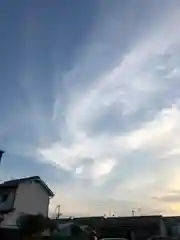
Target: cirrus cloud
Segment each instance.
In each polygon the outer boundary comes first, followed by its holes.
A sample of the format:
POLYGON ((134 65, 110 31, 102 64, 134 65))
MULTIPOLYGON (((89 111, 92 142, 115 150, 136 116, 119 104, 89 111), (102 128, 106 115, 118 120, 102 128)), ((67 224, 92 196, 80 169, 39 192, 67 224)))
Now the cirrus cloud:
POLYGON ((122 215, 131 214, 132 208, 141 208, 143 213, 152 213, 175 214, 178 209, 178 197, 171 195, 172 191, 179 191, 179 184, 180 126, 180 85, 179 81, 180 71, 180 35, 177 25, 180 9, 177 1, 163 1, 163 7, 150 2, 146 7, 142 6, 144 12, 149 14, 147 18, 137 19, 139 8, 133 4, 133 10, 131 5, 126 7, 127 14, 119 14, 121 6, 117 3, 109 9, 109 4, 105 1, 103 6, 99 5, 99 11, 81 46, 78 46, 71 68, 64 72, 53 70, 59 68, 59 62, 56 63, 51 73, 52 80, 46 80, 47 85, 42 81, 43 89, 32 81, 33 66, 28 72, 22 74, 21 88, 26 92, 29 105, 28 109, 17 107, 15 122, 8 119, 1 124, 0 131, 2 138, 10 132, 19 137, 14 139, 9 146, 12 152, 33 157, 39 162, 55 166, 59 172, 68 178, 62 184, 52 183, 57 196, 51 201, 51 213, 57 204, 61 203, 65 214, 102 214, 112 211, 122 215), (159 14, 150 11, 156 7, 161 10, 159 14), (47 96, 54 101, 52 105, 46 100, 47 96), (175 204, 171 199, 177 200, 175 204))

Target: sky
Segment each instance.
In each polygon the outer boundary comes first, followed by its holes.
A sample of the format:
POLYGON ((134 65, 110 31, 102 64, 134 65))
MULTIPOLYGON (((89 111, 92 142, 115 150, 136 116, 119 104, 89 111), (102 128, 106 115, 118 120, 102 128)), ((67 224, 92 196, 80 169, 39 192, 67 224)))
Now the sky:
POLYGON ((176 215, 180 214, 180 69, 180 32, 179 28, 180 14, 180 0, 153 0, 149 1, 139 0, 78 0, 74 1, 68 0, 0 0, 0 148, 6 151, 2 159, 0 170, 0 181, 35 175, 39 175, 49 186, 55 194, 50 205, 50 214, 55 214, 57 205, 61 204, 61 210, 64 216, 115 215, 131 215, 134 209, 136 215, 151 214, 176 215))

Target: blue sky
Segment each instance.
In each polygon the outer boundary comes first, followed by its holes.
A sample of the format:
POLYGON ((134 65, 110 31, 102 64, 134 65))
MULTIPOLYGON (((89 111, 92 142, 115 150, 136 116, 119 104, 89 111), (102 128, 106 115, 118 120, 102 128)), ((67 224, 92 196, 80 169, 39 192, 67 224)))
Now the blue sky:
POLYGON ((78 0, 74 1, 66 0, 30 0, 0 0, 0 107, 1 111, 0 124, 0 147, 6 151, 1 164, 1 180, 32 175, 40 175, 49 185, 56 194, 51 203, 50 210, 53 214, 56 204, 61 204, 61 210, 66 215, 101 215, 115 212, 118 215, 130 215, 133 209, 141 209, 141 214, 180 214, 180 164, 179 160, 180 149, 180 33, 178 25, 180 18, 180 2, 176 0, 145 1, 141 0, 98 0, 78 0))

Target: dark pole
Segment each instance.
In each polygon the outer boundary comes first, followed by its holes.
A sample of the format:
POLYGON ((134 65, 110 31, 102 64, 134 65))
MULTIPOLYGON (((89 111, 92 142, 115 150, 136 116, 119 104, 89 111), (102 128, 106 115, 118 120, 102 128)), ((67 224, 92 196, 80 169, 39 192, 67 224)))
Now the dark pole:
POLYGON ((6 151, 0 150, 0 163, 1 165, 1 160, 3 155, 5 152, 6 151))
POLYGON ((135 210, 132 210, 132 216, 135 216, 135 210))
POLYGON ((6 151, 0 150, 0 164, 1 162, 2 157, 5 152, 6 151))
POLYGON ((60 219, 59 218, 61 214, 60 209, 60 205, 57 206, 57 212, 58 210, 56 219, 60 219))

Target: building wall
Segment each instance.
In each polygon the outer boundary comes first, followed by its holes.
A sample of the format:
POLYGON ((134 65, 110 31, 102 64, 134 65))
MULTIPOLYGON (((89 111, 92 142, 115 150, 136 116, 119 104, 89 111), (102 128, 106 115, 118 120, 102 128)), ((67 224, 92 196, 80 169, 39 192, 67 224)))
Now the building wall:
POLYGON ((21 183, 18 188, 16 192, 16 196, 15 198, 14 205, 15 211, 11 213, 4 215, 4 220, 1 224, 2 227, 11 227, 16 226, 16 221, 18 217, 19 217, 21 213, 38 214, 43 214, 44 216, 48 216, 49 198, 49 197, 46 191, 42 188, 40 184, 33 182, 27 182, 25 183, 21 183))
POLYGON ((37 183, 32 181, 33 182, 28 182, 20 184, 17 190, 15 199, 14 204, 14 208, 18 210, 19 212, 23 212, 31 214, 36 214, 40 213, 44 215, 44 216, 48 216, 49 197, 46 191, 43 189, 41 185, 37 183))

